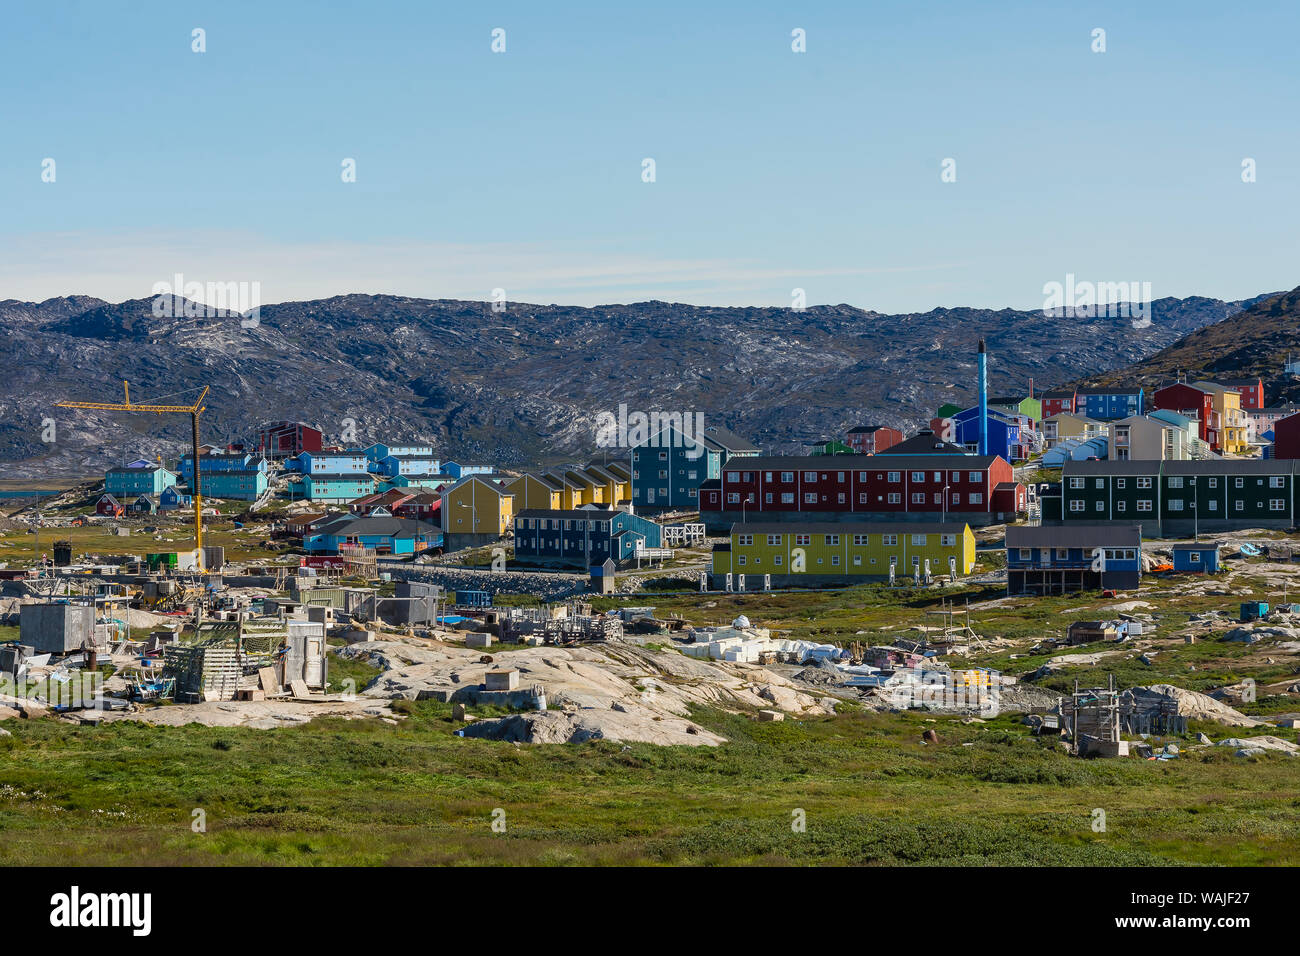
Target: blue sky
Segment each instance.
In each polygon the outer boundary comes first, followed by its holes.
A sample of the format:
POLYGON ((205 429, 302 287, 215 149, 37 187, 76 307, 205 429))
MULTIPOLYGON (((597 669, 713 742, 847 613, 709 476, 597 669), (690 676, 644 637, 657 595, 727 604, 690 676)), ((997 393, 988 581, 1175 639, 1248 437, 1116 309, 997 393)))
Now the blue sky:
POLYGON ((485 299, 499 286, 511 300, 588 304, 660 299, 708 304, 790 304, 792 288, 804 288, 809 304, 842 302, 892 313, 958 305, 1040 308, 1048 281, 1150 282, 1153 296, 1198 294, 1234 298, 1300 285, 1300 133, 1294 121, 1300 89, 1293 48, 1300 4, 1258 2, 1244 12, 1222 3, 888 2, 859 3, 443 4, 428 2, 100 2, 9 5, 0 55, 0 298, 38 299, 66 293, 138 298, 177 273, 202 282, 259 282, 263 302, 360 292, 485 299), (491 30, 506 29, 506 53, 491 52, 491 30), (791 52, 792 29, 806 30, 807 53, 791 52), (956 159, 957 182, 941 182, 941 162, 956 159), (357 182, 341 182, 343 159, 356 159, 357 182), (191 52, 193 28, 205 29, 207 52, 191 52), (1256 160, 1257 182, 1242 183, 1241 162, 1256 160), (1092 52, 1094 27, 1106 30, 1106 53, 1092 52), (643 158, 656 160, 656 182, 642 182, 643 158), (55 159, 55 182, 41 182, 43 159, 55 159))

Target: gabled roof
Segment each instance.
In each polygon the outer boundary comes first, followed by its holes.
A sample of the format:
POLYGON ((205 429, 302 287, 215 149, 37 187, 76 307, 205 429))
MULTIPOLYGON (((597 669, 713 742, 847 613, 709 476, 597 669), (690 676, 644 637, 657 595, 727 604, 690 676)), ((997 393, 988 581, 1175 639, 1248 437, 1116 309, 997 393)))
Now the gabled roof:
POLYGON ((426 522, 405 518, 370 516, 359 517, 347 514, 316 529, 318 534, 330 536, 387 536, 404 538, 439 533, 440 529, 426 522))
POLYGON ((909 455, 967 455, 966 449, 958 445, 944 441, 932 432, 924 431, 877 453, 884 456, 909 455))
POLYGON ((1139 524, 1106 524, 1068 523, 1063 525, 1045 525, 1033 526, 1011 525, 1006 528, 1005 545, 1008 550, 1020 548, 1048 548, 1141 547, 1141 532, 1139 524))
POLYGON ((120 466, 109 469, 105 474, 150 474, 160 471, 174 475, 175 473, 159 465, 147 465, 149 466, 136 467, 120 466))
POLYGON ((1068 398, 1073 397, 1076 393, 1075 388, 1054 388, 1041 393, 1039 397, 1041 400, 1050 399, 1068 398))
POLYGON ((463 477, 450 486, 446 486, 441 489, 442 496, 448 496, 469 483, 476 482, 497 495, 503 497, 513 497, 513 495, 495 482, 487 480, 486 476, 479 474, 471 474, 463 477))
POLYGON ((872 434, 881 429, 887 427, 882 425, 876 425, 858 426, 849 430, 847 434, 872 434))
POLYGON ((702 438, 707 441, 711 441, 723 450, 733 453, 740 452, 756 452, 761 451, 752 442, 721 426, 706 426, 703 432, 702 438))

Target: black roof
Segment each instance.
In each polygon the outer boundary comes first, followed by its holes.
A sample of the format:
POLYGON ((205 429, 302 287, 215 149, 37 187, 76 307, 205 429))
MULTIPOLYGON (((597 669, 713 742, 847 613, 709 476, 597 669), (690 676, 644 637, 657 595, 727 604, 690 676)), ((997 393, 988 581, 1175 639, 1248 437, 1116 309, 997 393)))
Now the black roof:
POLYGON ((320 526, 316 532, 325 535, 377 535, 401 537, 411 537, 422 534, 438 533, 440 529, 428 523, 412 519, 376 516, 359 517, 351 515, 345 515, 320 526))
POLYGON ((968 455, 967 449, 952 443, 946 442, 932 432, 923 431, 878 453, 884 455, 968 455))
POLYGON ((1141 524, 1100 524, 1068 523, 1063 525, 1047 525, 1031 526, 1011 525, 1006 528, 1005 545, 1007 549, 1034 548, 1141 547, 1141 524))

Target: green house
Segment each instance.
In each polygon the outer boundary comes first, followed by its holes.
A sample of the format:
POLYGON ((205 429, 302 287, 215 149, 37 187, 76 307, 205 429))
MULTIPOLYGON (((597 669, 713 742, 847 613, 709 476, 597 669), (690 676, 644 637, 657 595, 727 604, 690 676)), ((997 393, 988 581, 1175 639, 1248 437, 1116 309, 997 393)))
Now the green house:
POLYGON ((1289 460, 1149 460, 1065 462, 1062 468, 1060 519, 1067 525, 1073 522, 1139 522, 1147 536, 1170 536, 1254 528, 1291 528, 1296 522, 1296 462, 1289 460))

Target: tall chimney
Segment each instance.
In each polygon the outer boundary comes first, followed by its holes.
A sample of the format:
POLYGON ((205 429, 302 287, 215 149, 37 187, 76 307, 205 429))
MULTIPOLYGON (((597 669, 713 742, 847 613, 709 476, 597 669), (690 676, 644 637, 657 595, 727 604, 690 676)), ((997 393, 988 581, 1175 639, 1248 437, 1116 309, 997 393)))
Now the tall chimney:
POLYGON ((978 345, 978 379, 979 401, 979 455, 987 455, 989 446, 988 437, 988 421, 987 354, 985 340, 981 338, 978 345))

